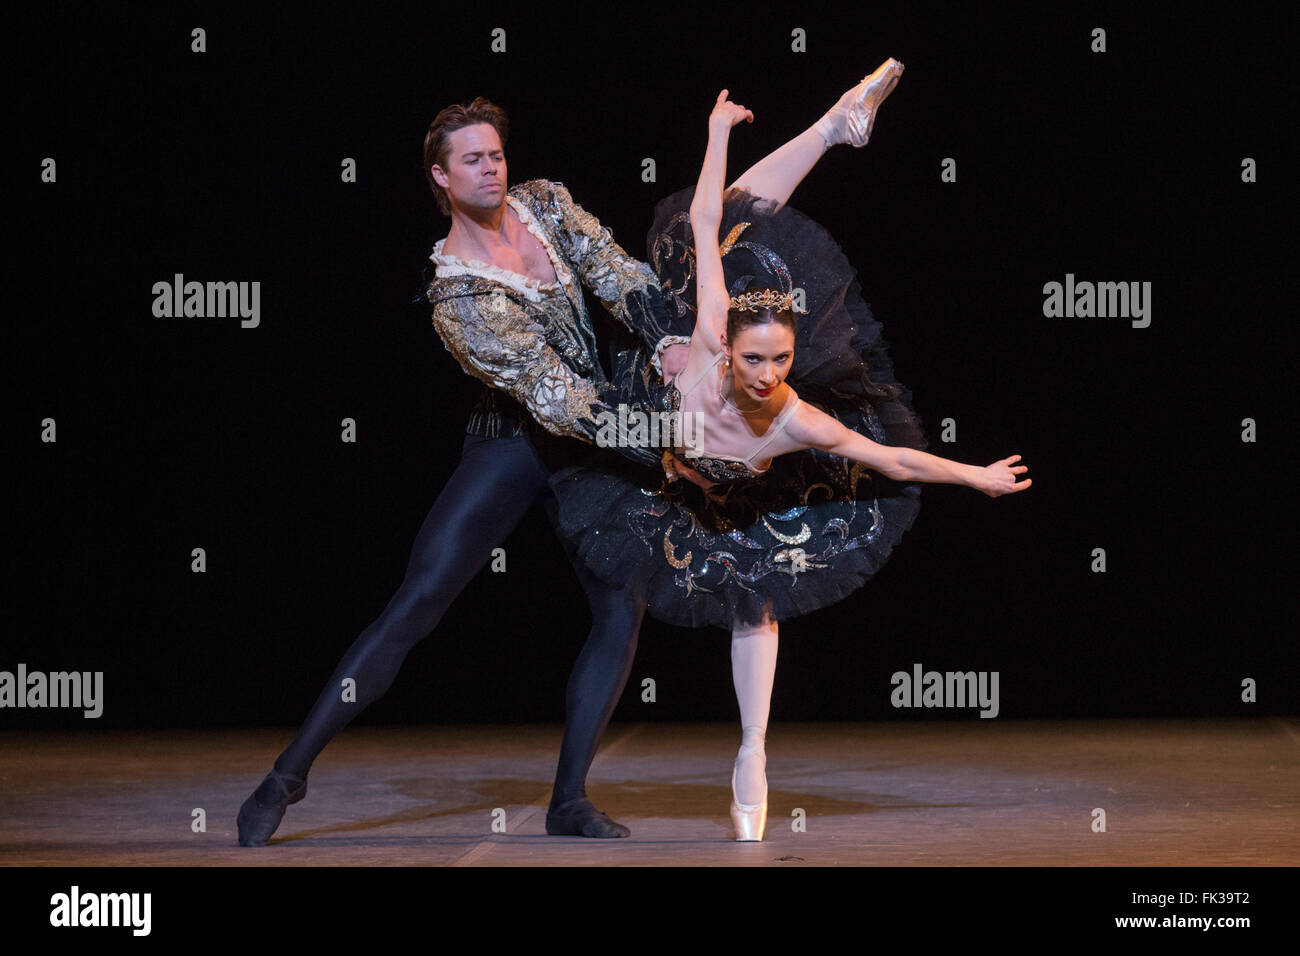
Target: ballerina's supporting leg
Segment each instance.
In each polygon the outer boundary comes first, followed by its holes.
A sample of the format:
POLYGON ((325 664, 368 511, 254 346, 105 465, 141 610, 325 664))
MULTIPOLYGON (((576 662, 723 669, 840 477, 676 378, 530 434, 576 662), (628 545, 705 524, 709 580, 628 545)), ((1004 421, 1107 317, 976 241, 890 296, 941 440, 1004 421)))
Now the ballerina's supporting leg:
POLYGON ((778 624, 769 620, 755 625, 745 625, 738 622, 733 626, 731 647, 733 678, 742 724, 742 743, 737 756, 733 777, 733 821, 736 825, 738 839, 761 840, 766 813, 767 787, 765 772, 765 736, 774 681, 778 644, 778 624))
POLYGON ((880 103, 889 95, 902 72, 902 64, 890 58, 875 71, 841 96, 835 105, 812 126, 746 170, 729 188, 746 188, 756 196, 777 201, 778 207, 787 203, 794 190, 830 146, 843 143, 861 146, 867 143, 880 103))

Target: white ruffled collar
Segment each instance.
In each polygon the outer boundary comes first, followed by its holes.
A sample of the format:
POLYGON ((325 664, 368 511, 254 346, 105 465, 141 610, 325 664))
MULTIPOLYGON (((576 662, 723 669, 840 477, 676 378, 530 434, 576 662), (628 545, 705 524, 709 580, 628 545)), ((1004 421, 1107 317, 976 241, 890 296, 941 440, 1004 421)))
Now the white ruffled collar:
POLYGON ((435 276, 448 276, 470 274, 497 281, 520 292, 531 301, 541 301, 545 294, 554 293, 561 285, 569 296, 572 286, 573 278, 568 268, 556 252, 530 210, 514 196, 508 194, 505 199, 515 211, 521 222, 546 250, 560 283, 542 281, 480 260, 441 253, 446 237, 437 241, 429 258, 437 266, 435 276))

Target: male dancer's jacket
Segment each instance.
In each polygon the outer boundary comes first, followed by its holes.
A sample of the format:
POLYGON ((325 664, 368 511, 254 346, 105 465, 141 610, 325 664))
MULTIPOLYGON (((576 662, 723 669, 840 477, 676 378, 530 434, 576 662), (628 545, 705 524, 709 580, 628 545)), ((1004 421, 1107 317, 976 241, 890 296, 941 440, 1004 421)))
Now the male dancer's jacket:
MULTIPOLYGON (((507 201, 548 253, 566 295, 542 295, 534 281, 487 263, 441 255, 441 239, 430 258, 438 267, 424 294, 433 307, 432 321, 446 347, 466 372, 492 388, 484 388, 467 428, 470 434, 503 437, 527 433, 529 416, 549 432, 594 444, 603 416, 619 413, 602 399, 601 390, 609 382, 598 358, 595 336, 579 285, 587 287, 622 325, 642 340, 657 370, 664 347, 689 343, 691 316, 680 317, 650 266, 629 256, 600 222, 576 203, 562 183, 539 179, 519 183, 508 191, 507 201), (508 393, 512 401, 492 389, 508 393)), ((621 441, 613 449, 642 464, 657 465, 661 452, 621 441)))

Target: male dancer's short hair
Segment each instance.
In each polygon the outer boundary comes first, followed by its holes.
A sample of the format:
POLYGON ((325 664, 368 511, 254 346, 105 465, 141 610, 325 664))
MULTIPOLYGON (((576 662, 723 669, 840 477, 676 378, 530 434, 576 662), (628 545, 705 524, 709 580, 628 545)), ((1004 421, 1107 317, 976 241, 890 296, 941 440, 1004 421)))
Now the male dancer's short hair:
POLYGON ((424 141, 423 158, 425 175, 434 194, 439 208, 444 215, 451 215, 451 206, 445 190, 434 181, 430 170, 433 165, 445 166, 450 134, 461 128, 482 123, 490 125, 495 129, 504 149, 508 134, 508 118, 505 111, 480 95, 469 103, 448 106, 441 111, 430 125, 424 141))

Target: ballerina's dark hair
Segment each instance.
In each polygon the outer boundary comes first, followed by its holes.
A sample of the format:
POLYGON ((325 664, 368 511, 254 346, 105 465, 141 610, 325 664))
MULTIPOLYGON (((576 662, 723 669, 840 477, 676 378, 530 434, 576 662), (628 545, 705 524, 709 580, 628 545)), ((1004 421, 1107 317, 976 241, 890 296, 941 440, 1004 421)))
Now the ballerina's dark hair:
MULTIPOLYGON (((790 300, 780 289, 764 286, 752 286, 741 296, 732 297, 733 308, 729 309, 727 323, 727 338, 730 343, 743 329, 756 325, 778 322, 786 326, 797 335, 797 313, 785 306, 790 300), (751 296, 760 300, 746 308, 735 308, 738 302, 751 296)), ((901 386, 873 380, 864 366, 859 372, 860 394, 874 405, 879 406, 897 399, 903 390, 901 386)), ((807 382, 800 388, 803 394, 816 400, 824 387, 815 382, 807 382)))
POLYGON ((505 111, 480 95, 468 104, 451 105, 443 109, 431 123, 425 137, 423 151, 424 172, 440 209, 444 215, 450 215, 451 209, 445 190, 434 181, 431 171, 433 165, 445 166, 449 144, 450 134, 461 128, 486 122, 495 129, 504 148, 508 135, 508 118, 505 111))
MULTIPOLYGON (((789 328, 792 333, 797 333, 797 316, 791 309, 773 305, 760 304, 747 308, 736 308, 738 296, 732 298, 732 307, 728 311, 726 332, 728 341, 733 341, 738 334, 746 328, 757 325, 779 323, 789 328)), ((770 300, 784 296, 781 290, 765 286, 752 286, 745 290, 744 296, 763 296, 770 300)))

